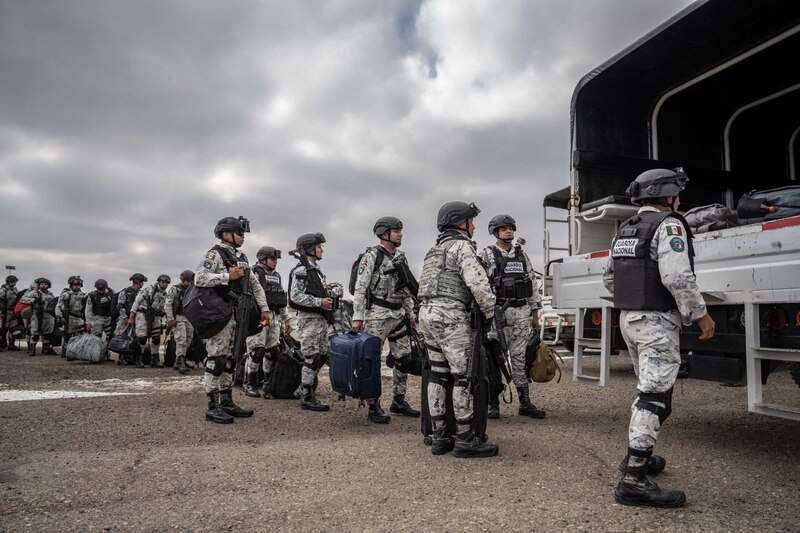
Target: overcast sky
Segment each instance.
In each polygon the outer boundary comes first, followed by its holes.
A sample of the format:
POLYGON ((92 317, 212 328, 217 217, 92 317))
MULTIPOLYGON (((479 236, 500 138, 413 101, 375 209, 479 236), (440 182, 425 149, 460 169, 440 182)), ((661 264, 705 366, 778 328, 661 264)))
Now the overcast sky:
MULTIPOLYGON (((330 279, 346 283, 353 258, 376 240, 370 232, 376 217, 394 215, 405 221, 404 248, 415 272, 436 235, 435 218, 439 205, 450 200, 473 201, 482 209, 475 238, 482 247, 491 241, 485 227, 493 214, 511 213, 537 267, 541 268, 542 196, 569 184, 569 103, 574 87, 582 76, 691 2, 680 0, 281 1, 80 1, 0 0, 0 265, 16 265, 21 284, 46 275, 60 288, 70 274, 81 274, 89 288, 99 276, 119 290, 135 270, 154 280, 159 273, 177 274, 196 265, 214 241, 213 226, 221 217, 244 215, 252 221, 244 249, 253 261, 260 245, 272 245, 288 253, 300 233, 323 231, 328 241, 322 267, 330 279)), ((285 276, 294 262, 290 257, 278 267, 285 276)))

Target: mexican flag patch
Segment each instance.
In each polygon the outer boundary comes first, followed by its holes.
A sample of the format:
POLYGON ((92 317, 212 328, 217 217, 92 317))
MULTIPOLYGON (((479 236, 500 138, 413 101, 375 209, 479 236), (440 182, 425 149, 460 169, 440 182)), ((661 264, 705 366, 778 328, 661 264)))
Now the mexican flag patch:
POLYGON ((681 236, 683 235, 681 227, 676 225, 669 225, 665 227, 669 236, 681 236))

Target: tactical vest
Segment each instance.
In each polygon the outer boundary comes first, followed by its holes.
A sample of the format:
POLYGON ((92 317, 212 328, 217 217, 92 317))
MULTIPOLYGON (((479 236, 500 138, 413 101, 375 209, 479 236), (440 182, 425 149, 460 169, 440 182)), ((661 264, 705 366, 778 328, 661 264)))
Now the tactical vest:
MULTIPOLYGON (((246 270, 245 275, 248 275, 250 267, 247 257, 243 252, 240 257, 229 249, 220 245, 216 245, 212 249, 220 253, 223 263, 227 268, 236 267, 241 267, 246 270)), ((227 285, 219 285, 213 288, 222 297, 227 299, 232 292, 237 297, 242 294, 244 285, 244 276, 234 281, 229 281, 227 285)))
POLYGON ((124 308, 126 315, 130 314, 131 309, 138 293, 139 292, 131 287, 127 287, 120 292, 124 295, 124 301, 120 304, 119 302, 117 308, 118 312, 124 308))
POLYGON ((92 311, 95 315, 100 316, 107 317, 111 316, 111 308, 113 300, 113 294, 109 290, 104 294, 102 294, 97 291, 92 291, 89 295, 92 307, 92 311))
POLYGON ((495 294, 500 303, 508 302, 510 307, 521 307, 527 304, 527 299, 533 296, 533 282, 520 246, 515 246, 515 258, 510 258, 503 255, 497 246, 489 246, 494 256, 495 266, 494 276, 492 283, 495 294))
POLYGON ((84 293, 80 292, 76 293, 66 288, 63 292, 67 294, 66 301, 66 309, 62 308, 62 314, 69 314, 70 317, 75 318, 83 318, 82 312, 84 293))
POLYGON ((623 310, 642 310, 669 311, 678 309, 675 299, 662 282, 658 262, 651 258, 650 251, 652 240, 660 224, 668 217, 677 218, 685 232, 691 269, 694 273, 694 254, 691 231, 682 216, 673 212, 653 212, 647 211, 638 214, 624 222, 615 236, 611 251, 614 273, 614 307, 623 310))
POLYGON ((182 284, 177 284, 174 286, 177 290, 177 293, 174 298, 172 304, 172 308, 173 316, 182 315, 184 314, 182 298, 184 293, 185 293, 186 289, 182 284))
MULTIPOLYGON (((295 302, 289 298, 288 305, 293 309, 300 311, 318 314, 323 314, 323 310, 321 308, 317 307, 306 306, 295 302)), ((308 282, 305 283, 305 293, 318 298, 328 298, 327 290, 324 294, 317 294, 310 291, 308 282)), ((289 290, 290 294, 295 271, 300 267, 303 266, 302 263, 298 263, 290 272, 289 283, 289 290)), ((308 275, 307 270, 305 275, 308 275)), ((324 285, 324 280, 322 280, 324 285)))
POLYGON ((374 247, 376 255, 376 262, 367 292, 367 309, 369 309, 374 305, 393 310, 398 310, 402 308, 403 295, 394 292, 393 288, 397 285, 398 277, 397 268, 407 268, 405 260, 395 262, 394 260, 400 257, 405 257, 398 255, 392 256, 386 249, 381 246, 374 247), (385 263, 380 258, 385 257, 389 262, 385 263))
POLYGON ((436 245, 429 250, 425 257, 419 284, 419 290, 418 295, 420 300, 439 298, 450 298, 467 305, 473 300, 472 294, 462 277, 457 266, 448 264, 447 257, 447 251, 459 240, 470 240, 460 234, 440 237, 436 245))
POLYGON ((257 274, 260 284, 264 290, 267 302, 270 310, 278 312, 287 306, 288 301, 287 297, 287 293, 283 290, 280 275, 276 270, 269 273, 260 265, 255 265, 252 270, 257 274))

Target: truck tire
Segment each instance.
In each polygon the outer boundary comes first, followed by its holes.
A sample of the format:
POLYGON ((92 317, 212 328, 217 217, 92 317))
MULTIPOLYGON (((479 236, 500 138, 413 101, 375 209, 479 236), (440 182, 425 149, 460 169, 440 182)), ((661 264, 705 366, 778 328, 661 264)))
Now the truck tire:
POLYGON ((800 363, 791 363, 789 366, 790 373, 792 377, 796 384, 800 387, 800 363))

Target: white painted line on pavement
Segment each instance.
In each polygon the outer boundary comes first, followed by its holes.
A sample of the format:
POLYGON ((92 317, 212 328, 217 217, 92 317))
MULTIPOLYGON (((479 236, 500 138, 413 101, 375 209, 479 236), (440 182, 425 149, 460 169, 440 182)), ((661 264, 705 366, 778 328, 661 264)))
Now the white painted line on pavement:
POLYGON ((140 395, 144 393, 101 392, 74 391, 56 390, 23 390, 14 389, 10 390, 4 390, 0 391, 0 402, 21 401, 62 399, 87 398, 109 396, 140 395))

